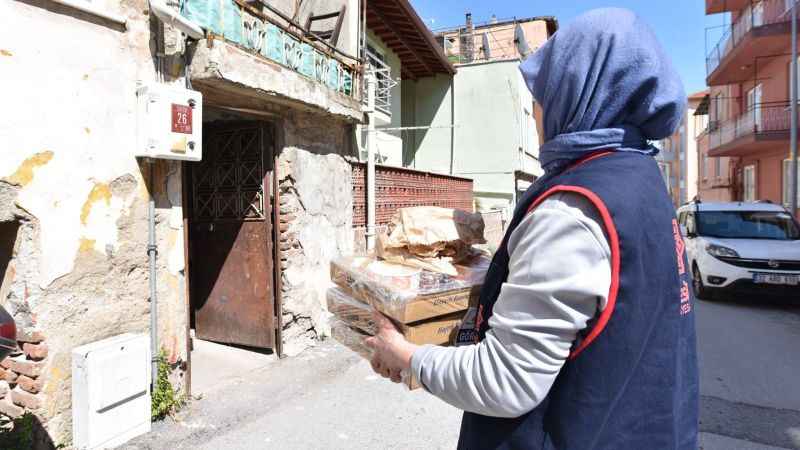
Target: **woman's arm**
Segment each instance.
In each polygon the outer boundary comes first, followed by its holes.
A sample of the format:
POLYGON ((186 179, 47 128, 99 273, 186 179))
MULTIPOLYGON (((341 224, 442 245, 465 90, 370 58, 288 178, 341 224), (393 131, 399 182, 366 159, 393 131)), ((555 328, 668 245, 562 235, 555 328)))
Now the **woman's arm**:
POLYGON ((509 239, 509 278, 503 285, 489 322, 490 330, 480 344, 454 348, 424 346, 415 351, 411 360, 412 371, 428 391, 450 404, 464 410, 496 417, 517 417, 533 409, 547 394, 566 359, 577 335, 605 304, 611 278, 609 248, 595 209, 585 198, 576 194, 559 194, 547 199, 525 218, 509 239))

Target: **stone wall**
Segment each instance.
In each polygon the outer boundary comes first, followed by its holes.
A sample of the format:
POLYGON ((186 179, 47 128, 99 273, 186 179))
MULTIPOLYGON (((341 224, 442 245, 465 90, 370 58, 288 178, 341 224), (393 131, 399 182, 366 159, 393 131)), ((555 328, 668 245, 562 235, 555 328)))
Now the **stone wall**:
MULTIPOLYGON (((109 10, 127 18, 126 27, 44 0, 0 3, 0 69, 6 82, 0 84, 0 153, 0 224, 11 224, 0 229, 0 249, 10 247, 8 266, 0 260, 0 302, 17 320, 23 352, 4 362, 3 376, 17 377, 4 398, 5 415, 13 416, 21 411, 10 406, 29 406, 56 445, 71 442, 71 351, 75 347, 126 332, 148 333, 151 300, 148 292, 147 207, 151 194, 156 202, 157 267, 160 344, 177 371, 178 388, 188 359, 181 164, 161 161, 151 166, 135 158, 136 83, 164 82, 184 85, 182 58, 168 58, 161 76, 157 71, 157 22, 148 16, 147 0, 106 1, 109 10), (25 335, 37 330, 47 337, 47 348, 30 346, 25 335), (37 375, 23 373, 26 366, 36 366, 37 375)), ((305 102, 308 106, 279 112, 281 149, 278 169, 282 209, 281 252, 286 353, 294 354, 327 329, 323 294, 328 284, 328 261, 335 256, 352 252, 352 190, 350 167, 343 157, 352 153, 353 121, 360 119, 359 103, 336 94, 330 98, 317 85, 308 93, 308 83, 273 77, 274 82, 293 81, 288 91, 274 96, 258 76, 265 63, 221 45, 213 46, 223 68, 221 86, 206 80, 205 89, 216 89, 216 100, 227 98, 230 85, 285 107, 305 102)), ((196 62, 205 62, 203 49, 196 62)))
POLYGON ((6 383, 17 374, 11 393, 0 406, 0 414, 13 416, 21 412, 12 405, 30 407, 55 444, 68 444, 71 440, 71 352, 74 347, 126 332, 147 333, 149 329, 149 307, 147 245, 147 202, 152 192, 157 205, 159 337, 170 360, 180 367, 187 358, 184 265, 180 164, 157 162, 150 180, 150 167, 134 158, 136 83, 156 81, 153 38, 146 0, 107 2, 109 10, 127 17, 127 28, 47 1, 36 0, 21 2, 0 2, 0 71, 5 82, 0 85, 0 150, 0 220, 16 233, 3 233, 1 245, 10 247, 0 268, 0 302, 16 319, 23 353, 1 363, 6 383), (47 336, 47 347, 33 347, 27 336, 35 331, 47 336))
POLYGON ((278 166, 280 210, 280 244, 284 352, 288 355, 296 354, 321 335, 329 335, 327 310, 325 306, 325 290, 330 286, 329 263, 331 259, 344 254, 351 254, 353 250, 352 219, 352 186, 350 164, 340 155, 346 151, 351 129, 345 123, 309 114, 294 114, 285 121, 285 146, 279 155, 278 166))

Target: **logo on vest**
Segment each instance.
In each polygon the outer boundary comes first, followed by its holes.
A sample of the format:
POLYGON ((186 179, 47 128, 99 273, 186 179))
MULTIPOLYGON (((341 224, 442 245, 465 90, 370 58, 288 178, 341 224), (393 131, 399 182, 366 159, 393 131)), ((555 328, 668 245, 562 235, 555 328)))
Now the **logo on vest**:
POLYGON ((680 311, 681 315, 686 315, 691 311, 690 296, 689 286, 686 281, 682 281, 682 284, 680 290, 680 311))
POLYGON ((672 222, 673 234, 675 243, 677 260, 678 270, 679 274, 682 275, 687 272, 686 271, 684 259, 685 249, 685 244, 681 235, 677 220, 673 218, 672 222))

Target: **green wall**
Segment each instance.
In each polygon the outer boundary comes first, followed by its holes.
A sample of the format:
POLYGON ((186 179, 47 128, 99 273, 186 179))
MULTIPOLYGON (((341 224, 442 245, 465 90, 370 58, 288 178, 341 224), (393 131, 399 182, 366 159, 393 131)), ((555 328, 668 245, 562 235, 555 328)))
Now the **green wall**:
MULTIPOLYGON (((459 66, 454 77, 440 76, 402 82, 402 126, 448 126, 455 122, 456 128, 434 128, 407 134, 404 138, 404 165, 417 169, 445 173, 451 173, 473 179, 475 193, 483 208, 506 205, 513 199, 514 185, 513 171, 523 168, 519 148, 527 146, 538 147, 532 119, 525 115, 531 113, 533 99, 526 87, 518 70, 519 61, 503 61, 459 66)), ((538 174, 536 168, 532 169, 529 162, 524 169, 538 174)), ((538 155, 538 148, 530 150, 538 155)))

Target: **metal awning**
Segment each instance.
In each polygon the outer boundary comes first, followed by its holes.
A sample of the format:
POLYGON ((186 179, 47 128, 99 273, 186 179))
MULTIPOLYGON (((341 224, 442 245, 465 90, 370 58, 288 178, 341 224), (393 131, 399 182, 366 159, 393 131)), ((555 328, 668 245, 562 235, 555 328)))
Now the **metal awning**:
POLYGON ((455 69, 446 57, 430 31, 407 0, 368 0, 367 5, 367 28, 385 42, 393 52, 397 54, 401 61, 402 79, 414 79, 440 74, 455 74, 455 69))

